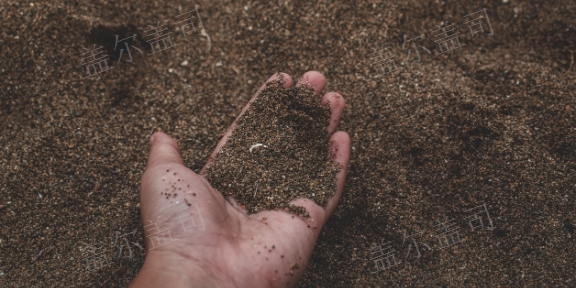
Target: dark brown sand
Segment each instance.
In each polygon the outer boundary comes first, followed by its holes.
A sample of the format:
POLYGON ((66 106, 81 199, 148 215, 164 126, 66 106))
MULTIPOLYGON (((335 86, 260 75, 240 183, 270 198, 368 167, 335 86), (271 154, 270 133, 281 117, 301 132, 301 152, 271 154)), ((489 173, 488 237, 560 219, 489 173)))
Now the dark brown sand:
POLYGON ((235 129, 207 173, 207 178, 211 185, 226 196, 231 196, 251 214, 265 210, 286 209, 296 212, 300 210, 300 216, 306 216, 305 211, 287 203, 301 197, 310 198, 323 207, 336 190, 336 174, 339 170, 335 162, 328 157, 329 143, 326 136, 330 117, 330 106, 320 106, 319 99, 311 88, 283 88, 280 81, 269 83, 238 121, 235 129))
POLYGON ((199 171, 230 124, 263 82, 275 72, 286 72, 296 79, 309 69, 323 72, 327 79, 326 91, 338 91, 347 101, 339 128, 351 135, 352 155, 341 203, 322 231, 300 287, 382 287, 386 286, 441 287, 573 287, 576 283, 574 226, 576 222, 576 104, 574 55, 576 51, 576 3, 572 0, 542 1, 415 1, 244 1, 49 1, 37 2, 8 0, 0 2, 0 282, 1 287, 125 287, 140 269, 145 257, 136 245, 145 245, 138 207, 138 187, 146 164, 149 135, 160 129, 178 140, 186 166, 199 171), (433 30, 444 21, 462 23, 465 15, 486 8, 495 35, 476 34, 473 38, 465 26, 458 25, 463 47, 439 56, 433 30), (403 34, 408 40, 422 34, 430 55, 420 48, 421 62, 397 63, 402 70, 377 78, 370 55, 383 45, 402 52, 403 34), (93 45, 102 45, 112 70, 86 79, 80 55, 93 45), (153 54, 144 30, 166 19, 175 47, 153 54), (176 29, 176 16, 192 9, 197 5, 208 38, 197 33, 184 35, 176 29), (88 273, 82 255, 93 241, 100 243, 110 265, 88 273), (117 64, 120 46, 114 48, 114 35, 124 38, 138 34, 131 46, 132 63, 125 48, 121 63, 117 64), (129 241, 132 255, 118 243, 114 243, 115 231, 129 241), (484 204, 492 221, 491 227, 484 211, 474 214, 466 210, 484 204), (480 217, 483 227, 469 228, 472 214, 480 217), (452 219, 451 233, 441 233, 444 227, 452 219))

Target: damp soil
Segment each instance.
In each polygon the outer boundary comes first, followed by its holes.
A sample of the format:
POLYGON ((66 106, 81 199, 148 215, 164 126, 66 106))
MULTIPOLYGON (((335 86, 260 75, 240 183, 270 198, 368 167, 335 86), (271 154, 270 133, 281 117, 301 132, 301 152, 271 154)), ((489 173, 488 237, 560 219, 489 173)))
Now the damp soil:
MULTIPOLYGON (((325 91, 340 93, 347 102, 338 129, 350 134, 351 156, 345 185, 338 207, 321 232, 299 287, 512 287, 573 286, 576 282, 576 100, 576 2, 572 0, 540 1, 493 0, 393 1, 212 1, 28 1, 0 0, 0 287, 126 287, 143 265, 145 240, 139 210, 139 186, 146 164, 150 134, 161 129, 177 141, 185 164, 197 173, 205 165, 221 137, 259 87, 275 72, 284 72, 297 79, 308 70, 322 71, 328 81, 325 91), (377 77, 370 54, 389 45, 395 53, 414 46, 402 41, 425 35, 416 47, 422 59, 419 63, 403 61, 408 53, 397 54, 397 72, 377 77), (102 46, 112 70, 87 79, 80 55, 93 45, 102 46), (446 22, 456 23, 462 47, 439 56, 434 29, 446 22), (153 55, 145 31, 160 21, 166 21, 174 47, 153 55), (193 9, 195 3, 209 39, 197 33, 182 34, 175 17, 193 9), (472 38, 463 17, 485 7, 494 34, 478 33, 472 38), (111 265, 88 272, 83 258, 87 246, 99 243, 111 265), (453 218, 460 242, 441 249, 436 224, 453 218), (470 229, 466 210, 485 204, 493 225, 479 211, 484 227, 470 229), (390 243, 397 265, 375 272, 383 245, 390 243), (135 40, 128 42, 132 60, 124 44, 114 45, 115 35, 122 40, 136 34, 135 40), (122 234, 133 250, 118 249, 123 241, 122 234)), ((276 147, 262 140, 270 148, 256 147, 249 156, 273 154, 276 147)), ((241 191, 251 200, 253 186, 241 191)), ((243 152, 256 143, 244 143, 243 152)))
POLYGON ((237 121, 237 126, 207 172, 207 178, 213 187, 226 196, 231 196, 251 214, 265 210, 284 209, 307 218, 306 210, 288 203, 292 200, 303 197, 311 199, 323 207, 335 192, 336 174, 339 170, 338 165, 329 157, 330 143, 327 139, 327 129, 330 119, 330 106, 320 106, 319 99, 312 88, 306 87, 283 88, 281 81, 273 81, 267 85, 246 111, 237 121))

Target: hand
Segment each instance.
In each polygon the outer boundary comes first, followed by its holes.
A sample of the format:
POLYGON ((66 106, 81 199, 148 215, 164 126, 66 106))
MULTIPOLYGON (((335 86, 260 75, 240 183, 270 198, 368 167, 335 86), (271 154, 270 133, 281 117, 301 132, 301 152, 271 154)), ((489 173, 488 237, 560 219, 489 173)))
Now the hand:
MULTIPOLYGON (((307 220, 284 211, 264 211, 249 216, 239 207, 230 203, 206 181, 204 174, 237 125, 235 120, 217 147, 206 165, 198 175, 183 165, 177 143, 164 133, 158 132, 152 135, 150 153, 146 170, 142 178, 140 195, 142 220, 145 226, 146 246, 146 257, 143 267, 130 287, 293 287, 301 277, 308 262, 321 229, 335 209, 342 192, 349 162, 350 142, 348 134, 344 132, 335 132, 341 114, 344 108, 344 99, 336 93, 327 93, 320 97, 325 84, 325 77, 316 71, 306 72, 296 85, 310 85, 315 91, 323 105, 328 103, 332 106, 331 119, 327 132, 337 152, 334 159, 342 167, 337 176, 337 188, 326 207, 321 207, 305 197, 289 202, 305 208, 311 217, 307 220)), ((237 121, 263 89, 263 85, 238 116, 237 121)), ((292 87, 292 80, 289 75, 283 74, 284 87, 292 87)), ((278 75, 274 75, 268 81, 280 79, 278 75)))

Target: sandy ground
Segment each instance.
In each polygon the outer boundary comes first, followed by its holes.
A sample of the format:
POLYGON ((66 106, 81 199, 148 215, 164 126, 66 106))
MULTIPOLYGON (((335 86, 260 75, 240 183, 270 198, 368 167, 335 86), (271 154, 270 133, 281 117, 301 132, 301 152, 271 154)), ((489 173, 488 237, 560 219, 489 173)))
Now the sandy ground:
POLYGON ((322 71, 328 80, 327 91, 337 91, 345 97, 347 105, 339 128, 351 134, 352 156, 343 198, 331 220, 324 229, 300 287, 450 286, 568 286, 575 286, 576 160, 575 99, 576 3, 570 0, 548 1, 269 1, 65 1, 1 1, 0 5, 0 287, 124 287, 136 275, 143 261, 144 235, 139 213, 139 182, 146 163, 149 135, 160 129, 178 140, 186 165, 197 172, 202 167, 223 133, 260 85, 274 73, 282 70, 296 79, 309 70, 322 71), (145 30, 163 20, 172 33, 173 47, 155 54, 145 30), (436 25, 455 23, 461 47, 440 54, 436 25), (110 70, 88 77, 82 53, 101 46, 110 70), (206 34, 177 31, 179 16, 197 6, 206 34), (389 46, 398 71, 377 75, 378 52, 389 46), (109 265, 88 270, 86 260, 91 247, 98 247, 109 265), (487 12, 482 32, 471 33, 465 23, 479 17, 482 7, 487 12), (408 47, 417 47, 421 62, 414 62, 414 49, 405 61, 408 47), (402 42, 424 35, 422 42, 402 42), (116 34, 125 41, 114 47, 116 34))

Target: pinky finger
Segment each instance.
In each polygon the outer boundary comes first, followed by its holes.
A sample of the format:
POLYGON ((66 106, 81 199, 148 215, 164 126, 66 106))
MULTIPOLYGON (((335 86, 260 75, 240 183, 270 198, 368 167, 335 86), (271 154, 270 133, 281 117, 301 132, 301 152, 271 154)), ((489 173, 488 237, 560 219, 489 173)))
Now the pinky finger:
POLYGON ((334 195, 330 199, 325 207, 327 219, 331 216, 334 211, 341 197, 345 182, 350 158, 350 149, 351 143, 349 135, 345 132, 339 131, 330 136, 330 142, 333 144, 329 147, 331 148, 330 155, 333 159, 341 168, 336 177, 336 190, 334 195))

